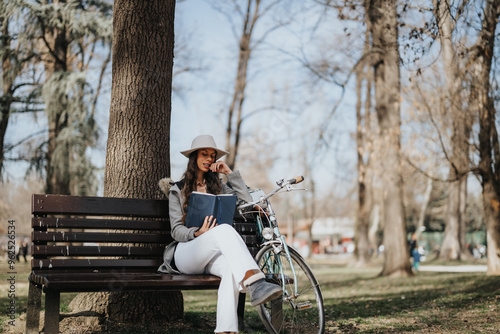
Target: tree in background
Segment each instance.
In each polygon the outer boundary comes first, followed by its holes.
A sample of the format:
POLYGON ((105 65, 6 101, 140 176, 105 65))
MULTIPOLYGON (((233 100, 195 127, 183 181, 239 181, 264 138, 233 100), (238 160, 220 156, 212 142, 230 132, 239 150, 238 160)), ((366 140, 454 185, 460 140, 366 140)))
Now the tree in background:
POLYGON ((400 116, 400 72, 397 13, 395 0, 378 0, 365 3, 366 12, 371 23, 372 45, 372 63, 374 75, 375 109, 377 114, 380 132, 380 139, 381 145, 380 149, 382 170, 384 170, 383 181, 385 188, 383 195, 384 203, 384 265, 381 275, 406 276, 411 275, 409 256, 406 239, 406 229, 404 221, 403 194, 401 171, 400 140, 401 135, 400 125, 401 121, 400 116))
POLYGON ((94 145, 97 137, 95 120, 90 112, 91 103, 85 73, 94 55, 94 50, 100 41, 111 41, 111 5, 103 1, 90 2, 54 0, 40 3, 27 5, 40 30, 40 53, 44 68, 45 82, 42 89, 42 96, 49 125, 47 148, 45 155, 46 192, 60 194, 77 194, 86 195, 95 193, 95 182, 93 182, 93 168, 85 149, 94 145))
POLYGON ((94 117, 97 100, 101 91, 101 84, 109 59, 109 45, 111 41, 111 4, 106 1, 93 1, 75 0, 63 1, 56 0, 34 2, 16 1, 9 3, 8 9, 20 13, 12 18, 12 25, 26 26, 25 31, 21 31, 16 44, 17 50, 29 47, 31 51, 29 73, 13 77, 14 87, 24 87, 30 84, 34 89, 21 91, 26 95, 16 100, 25 101, 26 106, 23 111, 45 111, 49 128, 28 135, 19 142, 8 146, 11 155, 18 154, 10 159, 30 162, 30 167, 46 177, 46 192, 51 193, 86 195, 96 193, 95 168, 89 159, 87 149, 95 145, 97 138, 97 127, 94 117), (88 70, 100 65, 101 71, 96 89, 92 90, 87 75, 88 70), (44 107, 36 110, 29 105, 34 100, 44 107), (108 49, 108 57, 100 58, 108 49), (45 140, 40 138, 43 134, 49 137, 45 140), (12 151, 17 145, 17 152, 12 151))
POLYGON ((373 75, 370 64, 371 57, 367 55, 371 54, 370 35, 371 30, 370 21, 366 15, 365 20, 366 26, 364 47, 361 59, 355 70, 356 78, 356 138, 357 160, 358 184, 358 206, 355 233, 356 255, 357 260, 355 265, 363 267, 370 261, 371 255, 370 249, 374 250, 377 246, 370 237, 370 218, 373 207, 374 209, 373 196, 373 182, 372 184, 374 158, 372 153, 373 141, 371 116, 372 112, 372 95, 373 75))
POLYGON ((434 8, 430 7, 435 23, 415 30, 410 35, 418 36, 417 31, 424 32, 440 43, 442 67, 431 67, 436 73, 423 79, 423 85, 414 80, 414 85, 419 92, 421 105, 428 116, 426 121, 438 133, 435 137, 442 155, 450 164, 450 171, 446 181, 448 186, 445 225, 445 235, 440 251, 442 259, 461 259, 467 256, 465 232, 471 228, 466 225, 467 214, 466 175, 472 172, 480 177, 483 189, 484 219, 486 223, 488 251, 492 252, 488 257, 488 273, 496 273, 500 272, 496 256, 500 242, 498 219, 495 209, 498 172, 495 164, 498 144, 494 101, 493 97, 497 94, 493 69, 495 49, 495 31, 498 25, 498 1, 466 1, 455 3, 433 1, 434 8), (471 148, 475 148, 474 156, 469 152, 471 148))
MULTIPOLYGON (((240 137, 240 133, 242 118, 242 109, 245 96, 245 90, 247 82, 247 69, 252 50, 250 43, 255 25, 261 15, 259 11, 261 0, 248 0, 246 9, 240 10, 239 14, 244 16, 244 22, 239 44, 239 51, 237 71, 233 95, 228 111, 228 118, 226 134, 226 149, 229 153, 227 159, 227 163, 230 168, 234 169, 240 137), (233 129, 233 120, 236 112, 236 123, 234 131, 233 129)), ((240 9, 237 3, 235 8, 240 9)))
MULTIPOLYGON (((26 17, 22 11, 22 2, 17 0, 9 1, 4 0, 0 2, 0 49, 2 80, 3 85, 0 103, 0 175, 3 175, 4 169, 4 162, 6 154, 16 146, 16 144, 6 144, 5 137, 11 114, 16 113, 28 112, 30 105, 36 103, 36 97, 40 94, 35 90, 40 84, 35 76, 30 76, 29 70, 39 59, 35 47, 35 40, 32 26, 27 22, 26 17)), ((34 111, 39 111, 43 109, 37 109, 34 111)))
MULTIPOLYGON (((342 90, 341 96, 334 105, 321 126, 319 132, 317 147, 323 145, 330 146, 330 142, 333 137, 329 132, 328 127, 333 121, 333 116, 338 110, 351 77, 354 75, 356 82, 355 86, 356 102, 355 110, 356 124, 357 178, 358 203, 355 211, 356 221, 354 240, 355 244, 356 266, 363 266, 370 261, 371 250, 377 247, 374 238, 370 238, 370 222, 374 206, 373 197, 374 188, 372 182, 375 167, 373 151, 375 136, 375 122, 373 122, 372 94, 373 76, 370 64, 371 47, 370 42, 370 22, 365 14, 362 1, 353 1, 317 0, 321 5, 328 9, 334 9, 342 23, 347 22, 341 42, 331 39, 331 44, 323 44, 320 48, 320 56, 314 55, 313 62, 302 58, 301 63, 319 80, 329 83, 342 90), (360 37, 364 34, 364 40, 360 37)), ((322 17, 318 21, 317 26, 329 21, 322 17)))
POLYGON ((449 157, 450 163, 447 214, 446 225, 439 258, 447 260, 455 260, 468 258, 465 241, 465 230, 467 191, 467 176, 470 169, 469 164, 469 151, 470 144, 469 140, 472 126, 472 118, 469 110, 465 106, 461 89, 463 81, 459 63, 457 48, 453 42, 454 33, 458 17, 462 14, 459 9, 454 8, 449 1, 433 1, 436 24, 440 43, 445 85, 444 90, 444 99, 442 109, 452 121, 451 151, 449 157), (450 12, 453 8, 457 13, 450 12))
POLYGON ((470 76, 471 84, 470 105, 476 113, 479 124, 479 153, 480 157, 479 168, 479 174, 481 178, 484 212, 487 232, 487 253, 488 265, 487 274, 492 275, 500 275, 500 146, 495 107, 491 81, 492 66, 496 37, 495 33, 497 29, 500 15, 500 0, 486 0, 482 9, 482 17, 481 28, 477 41, 473 47, 470 59, 470 76))
MULTIPOLYGON (((175 0, 158 0, 152 1, 132 0, 119 0, 114 3, 112 78, 112 92, 106 161, 104 197, 159 199, 164 197, 158 186, 158 181, 162 178, 170 175, 170 162, 169 153, 172 77, 174 37, 175 0)), ((142 292, 128 292, 80 294, 71 302, 72 310, 91 310, 103 315, 111 322, 144 322, 153 319, 170 320, 182 317, 183 311, 182 292, 142 292)))
POLYGON ((275 22, 259 36, 254 36, 256 26, 259 21, 279 4, 283 0, 247 0, 246 5, 241 6, 239 1, 231 0, 230 9, 223 9, 223 5, 217 1, 218 10, 226 14, 230 22, 233 22, 235 14, 242 20, 242 28, 241 33, 237 32, 233 26, 234 35, 239 38, 238 53, 238 62, 234 87, 230 104, 228 109, 226 135, 226 149, 229 153, 225 161, 231 169, 235 168, 236 159, 240 143, 241 131, 241 126, 244 119, 243 114, 243 107, 248 79, 248 66, 252 53, 265 39, 272 32, 285 24, 279 20, 275 22))

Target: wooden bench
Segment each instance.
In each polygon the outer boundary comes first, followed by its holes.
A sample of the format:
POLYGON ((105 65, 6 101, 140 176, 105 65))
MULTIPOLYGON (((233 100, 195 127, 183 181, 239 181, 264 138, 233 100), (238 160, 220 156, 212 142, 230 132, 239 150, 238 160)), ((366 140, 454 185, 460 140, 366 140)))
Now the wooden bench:
MULTIPOLYGON (((26 333, 39 333, 39 324, 42 290, 45 294, 45 314, 44 329, 46 334, 59 333, 59 321, 60 293, 69 292, 123 291, 130 290, 168 290, 172 291, 217 289, 221 280, 217 277, 210 275, 170 275, 157 273, 157 269, 161 264, 164 247, 172 240, 169 233, 170 227, 168 216, 168 200, 154 200, 54 195, 36 195, 32 195, 32 255, 26 323, 26 333)), ((256 224, 235 220, 235 228, 240 234, 254 256, 258 250, 256 243, 256 224)), ((243 319, 245 295, 241 293, 238 313, 241 322, 243 319)))

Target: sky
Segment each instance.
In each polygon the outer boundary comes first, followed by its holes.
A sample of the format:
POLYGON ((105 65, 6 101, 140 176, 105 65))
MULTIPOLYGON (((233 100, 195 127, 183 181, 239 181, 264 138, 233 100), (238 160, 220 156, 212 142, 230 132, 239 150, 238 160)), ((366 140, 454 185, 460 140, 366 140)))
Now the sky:
MULTIPOLYGON (((263 109, 243 122, 239 165, 242 173, 252 179, 260 177, 273 181, 305 174, 306 165, 316 153, 313 165, 313 176, 316 180, 318 192, 327 194, 333 189, 342 192, 351 187, 355 178, 355 149, 353 145, 352 134, 355 129, 354 104, 350 96, 345 96, 342 106, 331 120, 328 129, 332 135, 331 148, 315 151, 318 128, 324 124, 324 120, 341 96, 340 89, 334 85, 318 82, 295 57, 301 54, 312 59, 324 52, 320 47, 326 43, 342 42, 336 34, 342 35, 334 15, 328 20, 318 11, 295 13, 302 10, 300 1, 285 2, 284 12, 278 10, 263 18, 256 27, 255 36, 259 37, 274 23, 289 16, 293 18, 289 24, 270 33, 260 47, 254 51, 249 67, 249 78, 244 105, 244 116, 263 109), (273 162, 264 167, 256 161, 261 159, 273 162), (315 31, 310 30, 321 17, 323 21, 315 31)), ((213 7, 221 2, 206 0, 188 0, 177 3, 175 24, 177 45, 187 44, 189 57, 197 64, 201 63, 203 70, 182 74, 174 78, 174 85, 181 89, 172 95, 171 141, 170 146, 171 153, 172 179, 180 179, 185 168, 186 159, 178 152, 190 148, 192 139, 200 134, 212 134, 219 147, 225 148, 226 115, 236 74, 238 43, 227 17, 213 7)), ((100 170, 98 195, 102 195, 107 131, 111 93, 111 66, 109 66, 102 93, 99 100, 96 118, 100 131, 100 140, 96 148, 88 151, 94 163, 100 170)), ((7 135, 11 143, 45 126, 45 117, 41 114, 35 119, 19 114, 12 116, 7 135)), ((11 163, 7 166, 9 180, 22 181, 27 164, 11 163)), ((91 84, 97 81, 97 72, 90 71, 87 75, 91 84)), ((175 66, 183 66, 183 57, 174 58, 175 66)), ((235 21, 234 29, 239 30, 242 25, 237 23, 234 15, 230 15, 235 21)))
MULTIPOLYGON (((304 174, 304 149, 312 154, 317 136, 317 128, 331 109, 335 100, 340 98, 339 91, 319 85, 315 87, 310 83, 310 75, 301 64, 286 53, 298 52, 299 48, 309 36, 298 30, 315 23, 317 16, 311 15, 307 20, 300 16, 288 26, 269 34, 263 46, 255 51, 249 65, 249 79, 243 113, 247 115, 254 111, 277 105, 279 110, 258 112, 243 123, 243 142, 240 150, 243 159, 269 155, 276 162, 271 169, 265 171, 271 181, 304 174)), ((183 29, 191 34, 193 43, 204 56, 207 71, 183 78, 191 89, 183 94, 183 98, 174 97, 172 106, 171 149, 172 175, 174 179, 180 178, 185 167, 185 161, 178 152, 190 147, 191 140, 197 135, 203 133, 212 134, 219 146, 225 146, 226 113, 236 74, 237 58, 237 40, 226 17, 212 7, 209 1, 195 0, 178 3, 176 28, 183 29)), ((316 173, 319 179, 320 190, 327 192, 331 187, 336 173, 338 154, 349 155, 349 149, 345 152, 339 149, 317 163, 316 173)), ((338 146, 348 147, 355 124, 354 114, 345 113, 334 120, 331 129, 339 128, 338 146)), ((261 36, 263 29, 257 29, 269 26, 269 21, 261 21, 262 25, 256 27, 256 36, 261 36)), ((241 172, 262 174, 262 170, 252 170, 251 164, 243 164, 249 169, 241 172)))

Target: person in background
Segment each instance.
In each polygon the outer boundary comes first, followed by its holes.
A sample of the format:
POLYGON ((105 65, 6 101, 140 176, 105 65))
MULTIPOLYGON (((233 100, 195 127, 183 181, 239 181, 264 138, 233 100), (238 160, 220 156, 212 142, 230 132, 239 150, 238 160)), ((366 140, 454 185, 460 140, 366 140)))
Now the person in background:
POLYGON ((20 260, 21 250, 21 246, 20 241, 16 241, 15 246, 15 253, 16 261, 19 262, 20 260))
POLYGON ((417 273, 419 269, 420 259, 420 254, 418 248, 417 236, 416 233, 413 233, 411 238, 410 245, 410 256, 413 258, 412 267, 417 273))
POLYGON ((28 247, 28 243, 25 241, 23 241, 21 248, 23 259, 24 257, 25 264, 27 261, 28 247))

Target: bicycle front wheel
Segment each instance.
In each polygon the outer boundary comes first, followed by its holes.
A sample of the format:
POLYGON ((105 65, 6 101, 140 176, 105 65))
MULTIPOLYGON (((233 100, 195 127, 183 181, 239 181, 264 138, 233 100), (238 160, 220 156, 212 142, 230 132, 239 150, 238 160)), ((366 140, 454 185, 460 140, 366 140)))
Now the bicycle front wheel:
POLYGON ((256 257, 256 261, 262 271, 266 276, 266 280, 280 285, 283 289, 283 297, 261 305, 260 304, 257 308, 260 317, 269 333, 324 333, 324 311, 322 294, 319 285, 310 268, 302 257, 293 248, 289 247, 291 262, 288 259, 284 250, 276 254, 272 246, 268 245, 260 250, 256 257))

